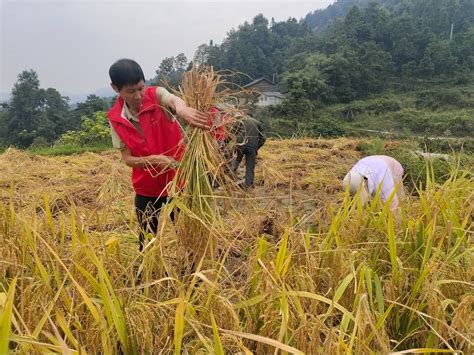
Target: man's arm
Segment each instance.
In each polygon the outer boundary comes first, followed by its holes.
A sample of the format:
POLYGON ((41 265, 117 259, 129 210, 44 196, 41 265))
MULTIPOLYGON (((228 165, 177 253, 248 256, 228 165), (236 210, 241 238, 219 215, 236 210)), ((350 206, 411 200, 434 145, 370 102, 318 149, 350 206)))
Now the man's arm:
POLYGON ((111 132, 112 144, 115 149, 122 150, 126 148, 124 143, 119 136, 111 124, 111 132))
POLYGON ((168 100, 169 106, 173 112, 174 112, 186 122, 187 124, 204 129, 209 129, 208 114, 199 111, 191 107, 187 106, 185 102, 182 99, 175 95, 171 95, 168 100))
POLYGON ((168 156, 164 155, 152 155, 141 157, 132 156, 132 155, 129 149, 125 148, 125 149, 121 150, 122 161, 123 160, 127 166, 134 168, 144 168, 150 166, 157 167, 161 169, 165 169, 173 167, 176 161, 172 158, 168 156))
POLYGON ((177 96, 170 93, 169 91, 162 87, 157 87, 156 92, 157 99, 164 108, 169 110, 184 119, 186 123, 199 128, 210 129, 208 114, 199 111, 186 105, 186 104, 182 99, 177 96))

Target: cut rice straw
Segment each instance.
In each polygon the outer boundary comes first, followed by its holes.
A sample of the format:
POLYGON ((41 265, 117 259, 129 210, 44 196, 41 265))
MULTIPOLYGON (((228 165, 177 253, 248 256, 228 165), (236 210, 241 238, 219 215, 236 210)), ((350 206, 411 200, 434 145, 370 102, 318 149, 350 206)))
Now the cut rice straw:
MULTIPOLYGON (((216 239, 222 226, 222 220, 219 214, 213 190, 216 185, 229 186, 230 176, 226 173, 228 164, 221 150, 214 134, 216 128, 222 126, 228 126, 233 123, 238 115, 236 110, 224 104, 225 98, 231 97, 228 90, 218 91, 225 83, 221 75, 215 72, 212 67, 194 67, 183 75, 182 83, 177 94, 184 100, 187 105, 207 114, 214 108, 218 106, 221 120, 209 130, 189 126, 185 132, 187 142, 185 151, 170 190, 173 200, 170 205, 180 211, 176 221, 176 226, 178 233, 178 244, 184 248, 188 256, 192 255, 194 263, 205 255, 213 257, 217 249, 216 239)), ((213 117, 210 113, 211 122, 213 117)))

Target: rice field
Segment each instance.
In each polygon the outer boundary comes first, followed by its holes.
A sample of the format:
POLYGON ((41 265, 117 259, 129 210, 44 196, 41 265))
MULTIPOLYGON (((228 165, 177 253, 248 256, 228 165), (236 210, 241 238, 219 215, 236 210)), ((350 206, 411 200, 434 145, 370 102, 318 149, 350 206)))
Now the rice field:
POLYGON ((169 210, 163 211, 158 236, 149 235, 145 253, 138 252, 138 233, 128 168, 120 161, 118 152, 91 153, 64 157, 31 156, 11 148, 0 156, 0 353, 135 354, 141 353, 210 354, 424 353, 444 352, 469 354, 474 352, 474 256, 473 233, 474 179, 471 171, 461 171, 454 162, 450 178, 441 185, 428 178, 426 189, 406 198, 400 215, 394 215, 376 199, 365 210, 341 188, 340 180, 361 155, 356 149, 358 140, 344 138, 335 140, 313 139, 270 140, 259 152, 256 170, 256 188, 249 192, 235 191, 228 195, 221 186, 212 197, 219 214, 215 221, 202 221, 216 240, 216 250, 192 268, 188 265, 179 228, 169 220, 169 210))

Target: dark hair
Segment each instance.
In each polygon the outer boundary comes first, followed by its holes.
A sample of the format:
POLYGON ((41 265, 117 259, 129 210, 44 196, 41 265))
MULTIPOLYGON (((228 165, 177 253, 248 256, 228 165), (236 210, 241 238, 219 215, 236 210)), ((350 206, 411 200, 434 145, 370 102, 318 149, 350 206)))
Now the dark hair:
POLYGON ((133 60, 129 59, 120 59, 110 66, 109 75, 112 83, 120 90, 126 85, 135 85, 141 80, 146 81, 142 70, 139 64, 133 60))

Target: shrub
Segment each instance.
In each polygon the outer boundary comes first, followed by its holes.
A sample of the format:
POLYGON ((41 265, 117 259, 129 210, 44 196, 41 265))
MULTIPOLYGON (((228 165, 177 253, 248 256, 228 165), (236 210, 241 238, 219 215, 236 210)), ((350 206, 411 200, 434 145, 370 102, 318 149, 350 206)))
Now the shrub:
POLYGON ((365 155, 377 155, 386 154, 385 146, 385 142, 384 140, 379 138, 375 138, 370 141, 366 141, 362 142, 357 145, 356 150, 361 152, 365 155))
POLYGON ((326 137, 336 137, 344 135, 345 131, 339 122, 335 119, 327 116, 322 117, 318 118, 312 127, 312 133, 317 136, 326 137))
POLYGON ((447 129, 449 129, 450 133, 455 136, 464 136, 467 134, 474 132, 474 118, 470 115, 459 112, 450 117, 446 122, 445 127, 447 129))
POLYGON ((343 107, 342 110, 341 114, 345 117, 352 118, 366 111, 365 101, 354 101, 349 104, 343 107))
POLYGON ((74 145, 79 146, 102 145, 110 145, 110 127, 107 120, 106 113, 102 111, 98 111, 93 114, 92 118, 85 116, 82 117, 81 129, 77 131, 68 131, 62 135, 54 145, 74 145))
POLYGON ((406 148, 394 150, 391 155, 400 162, 404 169, 404 183, 413 194, 416 188, 425 188, 427 179, 428 168, 432 170, 433 175, 429 177, 432 177, 436 183, 442 183, 446 181, 451 171, 452 163, 451 161, 438 158, 433 158, 427 159, 406 148))
POLYGON ((418 111, 414 109, 404 109, 394 113, 390 115, 390 120, 394 122, 400 129, 407 128, 414 133, 423 134, 429 134, 433 129, 433 122, 426 116, 424 112, 418 111))
POLYGON ((387 112, 391 112, 398 111, 401 109, 400 103, 396 100, 391 99, 387 98, 380 98, 378 99, 369 101, 367 105, 367 110, 372 112, 376 114, 382 114, 387 112))
POLYGON ((39 136, 35 137, 32 143, 29 147, 29 149, 33 149, 44 148, 51 146, 50 145, 46 138, 45 138, 42 136, 39 136))
POLYGON ((393 99, 389 98, 382 97, 380 98, 362 101, 354 101, 349 104, 342 107, 339 113, 341 117, 345 118, 346 120, 350 121, 356 116, 363 113, 370 113, 378 115, 390 112, 395 112, 400 110, 401 106, 398 100, 393 99))
POLYGON ((474 105, 470 99, 466 97, 464 93, 458 89, 436 89, 432 90, 427 90, 419 92, 416 95, 415 104, 417 108, 425 108, 438 109, 445 106, 450 106, 458 108, 464 108, 473 107, 474 105))
POLYGON ((428 138, 426 137, 418 140, 418 146, 422 149, 431 152, 447 153, 458 152, 463 152, 469 154, 474 154, 474 141, 472 138, 462 139, 450 140, 439 138, 428 138))

